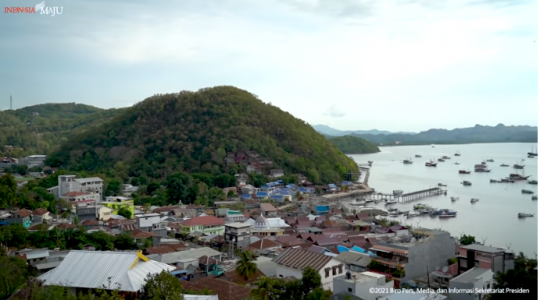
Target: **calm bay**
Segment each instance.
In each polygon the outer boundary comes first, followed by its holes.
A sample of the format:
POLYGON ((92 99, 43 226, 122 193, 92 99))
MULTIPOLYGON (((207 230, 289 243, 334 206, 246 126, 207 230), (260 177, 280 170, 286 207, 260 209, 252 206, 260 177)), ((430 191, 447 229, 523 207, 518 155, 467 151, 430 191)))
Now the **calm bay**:
MULTIPOLYGON (((528 257, 538 253, 538 201, 533 201, 531 194, 522 194, 522 189, 532 190, 538 196, 538 187, 525 181, 517 181, 513 183, 490 183, 490 179, 506 178, 511 173, 529 176, 529 180, 538 180, 538 165, 537 158, 527 158, 527 152, 537 152, 537 144, 523 143, 502 143, 500 144, 476 144, 405 146, 380 147, 381 152, 376 154, 348 155, 361 165, 373 160, 369 180, 369 186, 382 193, 390 193, 394 190, 402 190, 406 193, 436 187, 440 183, 446 185, 447 195, 429 197, 405 203, 399 203, 391 206, 403 210, 412 210, 415 204, 426 204, 439 209, 446 208, 457 211, 457 217, 444 219, 422 216, 408 219, 404 217, 393 218, 401 223, 415 227, 438 228, 448 231, 456 237, 463 233, 475 236, 478 241, 495 247, 508 248, 516 252, 524 252, 528 257), (474 173, 474 165, 493 158, 494 162, 487 162, 489 173, 474 173), (443 156, 448 156, 452 158, 438 163, 437 167, 426 167, 425 163, 431 159, 435 161, 443 156), (520 219, 516 216, 521 212, 534 214, 534 217, 520 219), (511 168, 516 162, 526 166, 522 171, 511 168), (402 164, 403 159, 413 159, 413 164, 402 164), (464 186, 460 183, 465 180, 470 181, 472 186, 464 186), (472 171, 468 175, 458 174, 459 170, 472 171), (480 198, 479 202, 472 204, 470 198, 480 198), (460 197, 460 200, 452 202, 450 197, 460 197), (453 156, 458 151, 462 156, 453 156), (505 163, 510 167, 500 167, 505 163), (414 157, 421 154, 421 158, 414 157)), ((384 209, 384 203, 372 205, 384 209)))

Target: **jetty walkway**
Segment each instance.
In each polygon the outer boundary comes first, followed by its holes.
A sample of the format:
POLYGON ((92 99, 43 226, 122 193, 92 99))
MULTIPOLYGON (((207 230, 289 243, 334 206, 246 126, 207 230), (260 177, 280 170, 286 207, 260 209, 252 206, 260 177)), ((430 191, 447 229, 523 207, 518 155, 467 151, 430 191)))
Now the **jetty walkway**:
POLYGON ((401 196, 396 196, 392 194, 386 194, 382 193, 372 194, 371 197, 376 200, 391 199, 395 199, 399 202, 408 202, 417 200, 422 199, 427 197, 436 196, 444 194, 444 190, 437 187, 433 188, 427 189, 402 194, 401 196))

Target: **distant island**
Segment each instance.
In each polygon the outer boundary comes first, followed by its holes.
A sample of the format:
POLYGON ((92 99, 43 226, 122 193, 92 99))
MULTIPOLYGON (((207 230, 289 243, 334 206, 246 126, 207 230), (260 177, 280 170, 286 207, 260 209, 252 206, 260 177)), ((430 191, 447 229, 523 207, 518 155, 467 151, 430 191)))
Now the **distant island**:
POLYGON ((373 143, 361 138, 349 135, 348 136, 334 137, 326 136, 330 142, 336 146, 340 150, 346 154, 360 154, 375 153, 380 152, 380 149, 373 143))
MULTIPOLYGON (((538 143, 538 128, 531 126, 506 126, 502 123, 495 126, 486 126, 478 125, 468 128, 461 128, 449 130, 443 129, 432 129, 415 134, 407 133, 369 134, 351 133, 350 136, 358 137, 379 145, 389 146, 390 145, 415 145, 438 144, 457 144, 480 143, 509 143, 513 142, 534 143, 538 143)), ((318 131, 331 139, 331 134, 325 133, 331 130, 324 132, 318 131)))
POLYGON ((344 131, 335 129, 326 125, 313 125, 312 127, 317 131, 322 134, 328 136, 345 136, 353 134, 363 135, 364 134, 376 135, 381 134, 385 135, 392 134, 416 134, 413 132, 393 132, 374 129, 368 130, 350 130, 344 131))

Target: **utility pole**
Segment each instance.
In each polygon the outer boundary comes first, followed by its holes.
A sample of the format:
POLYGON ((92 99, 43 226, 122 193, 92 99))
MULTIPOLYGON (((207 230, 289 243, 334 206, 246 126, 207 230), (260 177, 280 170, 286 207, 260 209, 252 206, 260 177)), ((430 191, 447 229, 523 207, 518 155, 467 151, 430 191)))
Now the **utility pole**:
POLYGON ((12 97, 10 94, 10 110, 13 110, 12 101, 12 97))

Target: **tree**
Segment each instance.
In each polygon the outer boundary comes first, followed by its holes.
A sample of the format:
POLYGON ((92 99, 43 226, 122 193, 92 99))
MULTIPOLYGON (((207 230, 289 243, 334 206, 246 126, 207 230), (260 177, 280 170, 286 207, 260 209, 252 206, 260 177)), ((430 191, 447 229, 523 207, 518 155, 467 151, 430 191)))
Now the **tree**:
POLYGON ((308 294, 316 288, 320 287, 322 286, 320 274, 314 269, 312 267, 308 267, 303 270, 301 282, 302 284, 302 291, 304 295, 308 294))
POLYGON ((6 174, 0 177, 0 208, 6 208, 12 206, 16 203, 16 198, 17 184, 14 178, 11 174, 6 174))
POLYGON ((166 185, 168 197, 169 199, 169 203, 179 203, 183 200, 185 201, 189 193, 189 190, 192 185, 192 179, 190 175, 182 172, 178 172, 168 177, 166 185))
POLYGON ((138 249, 138 248, 134 240, 129 234, 124 232, 116 236, 114 241, 114 245, 116 249, 121 250, 129 250, 138 249))
POLYGON ((460 244, 463 245, 469 245, 477 243, 477 242, 474 236, 470 235, 462 235, 459 240, 460 244))
POLYGON ((0 299, 7 299, 10 295, 21 287, 26 281, 29 276, 27 266, 25 261, 18 257, 0 257, 0 299))
POLYGON ((120 180, 116 179, 112 179, 107 185, 107 187, 105 191, 105 195, 108 196, 117 196, 117 195, 121 194, 122 188, 121 190, 122 183, 120 180))
MULTIPOLYGON (((521 252, 515 259, 514 268, 503 273, 499 272, 495 275, 495 282, 493 288, 498 289, 525 289, 529 291, 528 293, 518 294, 513 294, 512 299, 527 300, 538 299, 538 274, 536 269, 537 267, 537 260, 528 258, 521 252)), ((509 299, 507 294, 502 293, 500 294, 491 294, 489 300, 509 299)))
POLYGON ((122 216, 126 218, 127 219, 131 219, 132 217, 132 213, 127 207, 123 206, 119 208, 117 214, 122 216))
POLYGON ((240 253, 240 258, 236 264, 236 270, 235 268, 236 273, 246 281, 247 281, 252 277, 257 274, 258 269, 256 264, 253 262, 254 258, 253 254, 249 251, 244 251, 240 253))
POLYGON ((142 288, 140 292, 141 299, 154 300, 183 300, 182 292, 183 290, 182 286, 177 278, 164 271, 158 274, 149 274, 146 279, 146 284, 142 288))

